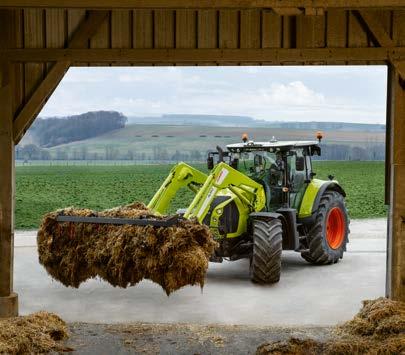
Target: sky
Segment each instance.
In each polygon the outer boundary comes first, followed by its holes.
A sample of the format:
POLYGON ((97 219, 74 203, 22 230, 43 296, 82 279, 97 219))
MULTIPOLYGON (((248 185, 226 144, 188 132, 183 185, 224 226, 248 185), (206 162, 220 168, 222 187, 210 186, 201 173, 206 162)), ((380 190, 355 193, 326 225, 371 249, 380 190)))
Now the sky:
POLYGON ((386 101, 386 84, 387 70, 385 66, 313 66, 253 67, 232 66, 228 67, 71 67, 41 112, 39 117, 66 116, 97 110, 116 110, 128 116, 157 116, 163 114, 202 114, 247 116, 270 121, 326 121, 368 123, 385 123, 386 101))

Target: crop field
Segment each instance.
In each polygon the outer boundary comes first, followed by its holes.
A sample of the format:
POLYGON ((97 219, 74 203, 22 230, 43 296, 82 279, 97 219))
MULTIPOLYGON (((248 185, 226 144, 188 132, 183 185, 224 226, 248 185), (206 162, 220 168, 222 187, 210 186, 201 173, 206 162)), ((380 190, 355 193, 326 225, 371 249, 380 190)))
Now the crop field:
MULTIPOLYGON (((17 166, 16 171, 16 229, 32 229, 37 228, 44 214, 57 209, 72 206, 100 210, 130 203, 136 201, 148 202, 160 185, 170 170, 170 165, 136 165, 132 166, 17 166)), ((326 178, 330 174, 334 175, 344 187, 347 193, 347 202, 351 218, 361 218, 382 217, 386 215, 386 208, 384 204, 384 162, 339 162, 314 162, 318 178, 326 178)), ((190 191, 186 190, 180 192, 174 201, 170 212, 174 212, 179 208, 187 206, 193 195, 190 191)), ((200 168, 205 169, 201 166, 196 166, 200 168)))

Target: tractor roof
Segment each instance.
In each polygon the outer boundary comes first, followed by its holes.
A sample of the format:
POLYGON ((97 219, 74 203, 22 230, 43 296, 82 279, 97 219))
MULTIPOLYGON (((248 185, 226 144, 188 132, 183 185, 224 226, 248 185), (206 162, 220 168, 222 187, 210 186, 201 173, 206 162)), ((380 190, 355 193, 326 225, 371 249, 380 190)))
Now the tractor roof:
POLYGON ((316 141, 278 141, 264 142, 260 142, 248 141, 250 142, 242 143, 244 142, 227 145, 227 150, 231 152, 247 151, 262 150, 274 151, 279 150, 288 150, 292 149, 313 146, 319 146, 319 143, 316 141))

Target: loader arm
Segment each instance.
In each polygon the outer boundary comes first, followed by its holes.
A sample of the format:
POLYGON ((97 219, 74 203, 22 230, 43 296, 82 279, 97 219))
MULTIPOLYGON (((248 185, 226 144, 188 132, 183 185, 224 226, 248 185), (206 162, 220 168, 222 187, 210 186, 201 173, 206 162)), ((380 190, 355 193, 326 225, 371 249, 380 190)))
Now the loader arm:
POLYGON ((152 198, 147 207, 153 212, 161 214, 165 214, 165 213, 170 205, 171 201, 178 191, 181 188, 186 186, 195 193, 197 193, 199 189, 205 182, 208 176, 202 172, 182 162, 174 166, 165 180, 159 189, 152 198))
POLYGON ((247 176, 223 162, 217 165, 212 171, 184 214, 185 219, 196 218, 202 224, 215 197, 219 194, 228 193, 233 195, 241 201, 241 203, 248 207, 251 212, 260 211, 264 208, 266 200, 265 193, 262 185, 256 182, 247 176))

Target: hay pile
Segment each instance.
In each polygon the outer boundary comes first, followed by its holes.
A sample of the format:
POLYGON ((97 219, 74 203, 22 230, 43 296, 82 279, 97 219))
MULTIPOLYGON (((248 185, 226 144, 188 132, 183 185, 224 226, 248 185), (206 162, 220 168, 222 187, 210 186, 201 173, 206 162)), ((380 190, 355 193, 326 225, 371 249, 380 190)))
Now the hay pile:
POLYGON ((65 322, 55 315, 47 312, 40 312, 27 316, 4 319, 0 319, 0 354, 28 354, 47 353, 51 351, 59 352, 73 350, 64 346, 58 342, 67 338, 68 334, 65 322))
POLYGON ((304 340, 292 338, 285 342, 279 342, 264 344, 258 347, 256 354, 260 355, 269 354, 294 354, 298 355, 327 354, 405 354, 405 303, 391 300, 384 298, 377 298, 379 299, 363 301, 363 307, 355 317, 350 321, 336 328, 336 333, 333 339, 326 342, 321 342, 311 339, 304 340))
POLYGON ((85 223, 57 222, 56 218, 59 214, 81 216, 100 216, 132 218, 143 218, 152 217, 156 219, 165 218, 152 215, 144 205, 139 203, 101 212, 97 212, 86 209, 76 209, 70 208, 54 212, 46 215, 38 232, 38 241, 39 260, 51 276, 61 282, 66 286, 78 287, 85 280, 99 276, 114 286, 125 287, 135 285, 143 279, 149 279, 161 285, 168 295, 172 292, 186 285, 199 285, 203 287, 209 259, 217 244, 213 239, 209 229, 195 221, 184 220, 177 225, 169 227, 161 227, 125 225, 100 225, 85 223))

